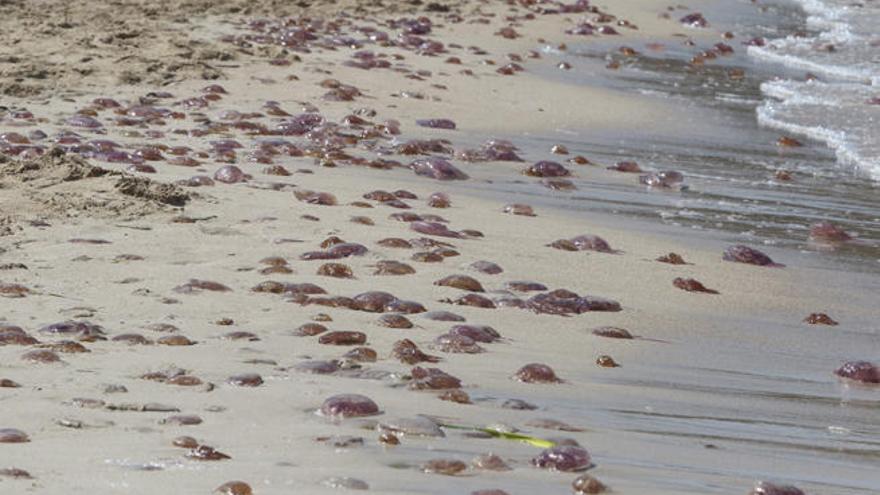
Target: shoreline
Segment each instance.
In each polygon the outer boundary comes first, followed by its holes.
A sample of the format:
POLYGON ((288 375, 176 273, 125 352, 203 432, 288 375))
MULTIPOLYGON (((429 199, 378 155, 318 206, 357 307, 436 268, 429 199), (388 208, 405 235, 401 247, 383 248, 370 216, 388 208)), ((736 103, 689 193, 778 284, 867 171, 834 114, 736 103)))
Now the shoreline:
MULTIPOLYGON (((8 220, 14 234, 0 237, 0 263, 22 263, 28 268, 4 270, 2 282, 23 284, 33 292, 5 307, 0 325, 18 325, 46 344, 77 338, 39 332, 44 325, 72 318, 98 322, 111 337, 135 332, 152 341, 167 335, 148 328, 153 323, 173 324, 196 345, 170 346, 82 341, 88 353, 57 352, 63 363, 34 365, 20 358, 30 347, 0 345, 0 376, 21 383, 21 388, 1 389, 0 428, 19 428, 31 436, 28 443, 3 445, 33 480, 0 480, 36 493, 155 493, 164 489, 206 494, 228 480, 244 479, 256 493, 338 493, 327 478, 345 476, 366 481, 373 493, 468 493, 495 488, 515 493, 568 492, 577 472, 550 472, 529 465, 540 449, 521 443, 473 437, 448 429, 442 437, 399 434, 400 445, 380 444, 374 424, 425 415, 460 424, 505 424, 541 438, 571 438, 588 449, 596 466, 587 472, 621 494, 746 493, 758 478, 793 483, 810 493, 842 494, 869 493, 871 478, 857 478, 876 456, 870 420, 878 391, 840 385, 832 373, 843 360, 856 359, 875 342, 870 273, 856 278, 800 264, 801 256, 769 247, 767 253, 786 268, 755 267, 720 260, 725 243, 715 235, 674 238, 684 229, 645 233, 644 222, 535 204, 537 217, 505 215, 500 191, 481 196, 475 185, 494 176, 519 176, 521 170, 540 159, 564 161, 547 150, 523 149, 524 163, 453 163, 473 178, 462 183, 417 177, 405 169, 375 170, 348 164, 322 168, 313 157, 272 157, 293 174, 275 177, 261 172, 267 165, 245 161, 256 137, 228 130, 202 136, 127 137, 107 123, 107 134, 88 137, 135 143, 161 141, 208 151, 209 140, 241 140, 238 166, 255 177, 246 183, 182 189, 193 197, 182 211, 145 204, 143 198, 120 198, 115 177, 100 177, 33 190, 17 182, 0 193, 22 192, 31 204, 8 220), (504 338, 478 354, 444 352, 435 339, 454 324, 408 314, 414 329, 383 328, 376 313, 290 302, 281 296, 250 291, 266 280, 317 284, 334 297, 379 290, 495 328, 504 338), (440 302, 466 293, 434 282, 452 273, 472 275, 486 287, 485 297, 499 297, 509 281, 526 280, 620 301, 622 312, 590 312, 566 318, 513 308, 483 309, 440 302), (453 230, 475 229, 481 238, 431 238, 450 242, 460 254, 430 264, 409 259, 416 250, 379 246, 379 239, 423 237, 389 215, 406 212, 441 215, 453 230), (461 379, 473 405, 437 399, 440 392, 407 390, 412 367, 388 356, 395 341, 406 338, 442 360, 435 366, 461 379), (296 371, 303 361, 337 359, 356 346, 333 346, 291 332, 320 313, 330 314, 329 330, 362 331, 379 360, 347 360, 351 368, 323 376, 296 371), (328 396, 355 391, 376 400, 382 415, 333 421, 314 413, 328 396), (496 472, 469 466, 457 477, 422 472, 423 464, 439 458, 465 462, 490 451, 501 455, 513 471, 496 472), (332 235, 366 246, 366 255, 309 262, 298 258, 332 235), (556 250, 545 244, 582 234, 599 234, 619 253, 556 250), (219 462, 192 460, 170 440, 186 434, 233 457, 219 462), (518 368, 533 361, 549 364, 565 383, 531 385, 510 379, 518 368), (369 208, 352 206, 371 190, 413 191, 412 209, 397 209, 368 200, 369 208), (179 367, 202 382, 191 388, 141 379, 145 373, 179 367), (190 278, 219 282, 232 291, 183 293, 174 290, 190 278), (416 273, 395 277, 372 274, 382 259, 411 264, 416 273), (696 277, 720 295, 684 292, 671 285, 674 277, 696 277), (339 204, 325 207, 296 200, 293 191, 332 192, 339 204), (625 328, 642 338, 629 341, 600 338, 589 331, 607 325, 625 328), (325 262, 344 263, 355 273, 351 280, 319 276, 315 271, 325 262), (123 413, 107 405, 158 403, 180 411, 123 413), (283 256, 294 273, 260 274, 262 258, 283 256), (800 320, 815 311, 825 311, 841 322, 839 327, 808 326, 800 320), (259 372, 264 384, 251 389, 225 383, 230 375, 259 372), (477 260, 493 260, 505 269, 498 275, 476 273, 467 266, 477 260), (160 422, 175 414, 197 414, 205 422, 191 427, 160 422), (56 194, 61 186, 76 209, 45 203, 43 190, 56 194), (425 202, 435 190, 450 194, 450 208, 429 208, 425 202), (652 260, 672 250, 693 265, 670 266, 652 260), (508 398, 536 403, 534 412, 501 407, 508 398), (611 370, 593 363, 604 353, 623 365, 611 370), (819 432, 832 426, 848 429, 848 434, 829 438, 819 432), (251 332, 258 340, 223 338, 231 331, 251 332), (124 385, 128 393, 107 393, 106 384, 124 385), (363 438, 338 448, 343 435, 363 438), (351 222, 352 217, 368 217, 375 225, 351 222), (193 223, 171 223, 174 216, 187 216, 193 223), (829 331, 842 336, 829 349, 829 331)), ((497 102, 518 100, 562 111, 569 100, 588 105, 591 124, 605 128, 630 125, 609 111, 651 121, 665 112, 661 104, 648 109, 602 91, 546 82, 527 74, 496 76, 505 52, 523 53, 548 32, 543 26, 512 44, 494 35, 493 24, 452 39, 487 47, 487 56, 461 53, 465 66, 443 65, 446 54, 431 58, 401 51, 411 75, 430 70, 421 82, 386 69, 363 70, 339 67, 350 53, 341 49, 301 55, 302 61, 282 68, 245 59, 219 83, 227 93, 202 109, 186 109, 187 119, 170 120, 166 128, 198 128, 198 121, 217 122, 220 110, 265 111, 264 100, 275 100, 292 115, 311 101, 331 123, 364 106, 377 112, 372 122, 398 118, 403 134, 390 143, 416 138, 450 138, 455 149, 471 148, 498 132, 510 135, 525 130, 578 122, 579 114, 516 110, 487 116, 497 102), (351 102, 322 102, 328 77, 356 86, 363 94, 351 102), (415 127, 416 118, 451 118, 461 125, 455 132, 415 127), (400 91, 423 92, 427 99, 390 97, 400 91), (530 99, 533 84, 549 96, 530 99), (479 78, 454 73, 460 68, 472 69, 479 78), (478 64, 485 57, 498 61, 493 67, 478 64)), ((101 85, 76 100, 31 107, 46 133, 94 96, 134 99, 148 88, 133 85, 109 96, 101 85)), ((677 22, 647 24, 660 2, 631 0, 611 11, 643 22, 654 39, 681 30, 677 22)), ((193 153, 203 163, 193 168, 157 164, 156 182, 169 183, 226 165, 193 153)), ((166 88, 180 102, 214 81, 185 80, 166 88)), ((594 175, 592 166, 564 164, 581 178, 594 175)), ((127 165, 88 160, 90 164, 121 172, 127 165)), ((390 156, 406 164, 420 156, 390 156)), ((3 132, 28 130, 0 123, 3 132)), ((561 35, 560 22, 546 20, 561 35)), ((206 33, 228 26, 206 25, 206 33)), ((450 35, 440 27, 431 37, 450 35)))

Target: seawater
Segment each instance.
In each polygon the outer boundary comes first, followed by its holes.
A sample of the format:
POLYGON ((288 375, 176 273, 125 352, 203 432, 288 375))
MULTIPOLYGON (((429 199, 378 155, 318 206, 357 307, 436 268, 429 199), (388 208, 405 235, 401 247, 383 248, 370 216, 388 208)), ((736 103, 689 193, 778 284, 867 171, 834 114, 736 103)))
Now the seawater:
POLYGON ((880 3, 869 0, 797 0, 807 15, 806 24, 814 33, 801 32, 771 40, 764 46, 749 47, 749 54, 757 59, 808 71, 817 77, 807 81, 785 80, 768 81, 760 87, 767 99, 757 110, 760 124, 800 134, 825 143, 836 152, 837 158, 842 165, 855 167, 873 180, 880 182, 880 86, 880 3))
MULTIPOLYGON (((880 106, 854 105, 872 94, 867 82, 804 82, 805 70, 758 57, 746 42, 754 38, 767 39, 767 48, 777 40, 820 37, 823 32, 797 3, 783 0, 757 5, 744 0, 732 2, 711 2, 700 6, 715 30, 736 32, 735 40, 705 35, 704 31, 684 27, 680 30, 694 39, 695 47, 685 42, 685 37, 664 41, 661 50, 649 39, 621 41, 618 37, 591 37, 561 53, 548 45, 543 59, 536 68, 545 77, 576 85, 601 86, 646 101, 660 101, 672 109, 662 123, 637 129, 598 129, 591 127, 558 129, 510 138, 539 152, 561 142, 573 153, 581 153, 604 166, 620 160, 634 160, 647 170, 677 170, 685 174, 687 189, 680 191, 650 190, 628 174, 589 174, 588 178, 574 178, 579 190, 568 193, 549 193, 537 186, 499 179, 493 187, 523 197, 525 202, 552 202, 566 209, 628 215, 649 225, 688 229, 728 241, 789 248, 807 255, 807 263, 880 274, 880 183, 864 167, 840 160, 841 151, 800 136, 817 137, 807 131, 811 121, 836 120, 835 112, 820 108, 794 107, 792 102, 817 101, 810 95, 832 91, 838 99, 855 102, 839 120, 854 128, 827 133, 851 144, 855 135, 863 136, 863 143, 880 142, 880 129, 864 124, 880 106), (831 254, 817 249, 807 240, 810 225, 828 220, 857 235, 862 242, 846 245, 831 254), (735 52, 695 67, 689 62, 692 56, 722 40, 734 47, 735 52), (800 148, 783 148, 775 143, 783 135, 795 136, 805 144, 800 148), (794 180, 781 182, 773 177, 776 171, 789 170, 794 180), (617 49, 624 44, 638 51, 636 56, 623 57, 617 49), (573 69, 563 72, 555 67, 560 60, 570 61, 573 69), (611 60, 621 63, 617 71, 605 68, 611 60), (797 114, 797 123, 781 124, 797 114), (731 71, 742 71, 743 77, 731 77, 731 71)), ((681 16, 693 10, 677 10, 673 15, 681 16)))

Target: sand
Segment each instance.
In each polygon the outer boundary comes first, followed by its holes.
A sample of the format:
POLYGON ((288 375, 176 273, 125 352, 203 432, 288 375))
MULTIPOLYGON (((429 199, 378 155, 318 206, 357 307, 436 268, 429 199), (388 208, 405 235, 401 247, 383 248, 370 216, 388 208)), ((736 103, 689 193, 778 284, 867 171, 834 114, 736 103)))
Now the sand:
MULTIPOLYGON (((504 204, 522 200, 480 190, 498 174, 518 174, 526 163, 454 163, 472 177, 466 182, 443 182, 415 176, 407 169, 377 170, 307 157, 275 157, 293 175, 267 176, 261 164, 238 163, 253 179, 243 183, 189 189, 174 182, 224 166, 207 157, 197 169, 157 163, 158 174, 128 173, 124 164, 87 160, 53 151, 42 158, 0 161, 1 281, 28 287, 25 297, 0 299, 0 324, 18 325, 47 345, 66 339, 39 332, 42 326, 74 318, 100 324, 109 336, 140 333, 151 345, 107 341, 83 342, 87 353, 59 353, 62 362, 38 365, 21 359, 31 347, 0 345, 0 375, 22 386, 0 389, 0 428, 17 428, 29 434, 29 443, 2 444, 0 463, 29 471, 32 479, 0 479, 8 493, 209 493, 227 480, 245 480, 257 494, 337 493, 327 479, 350 476, 368 483, 372 493, 464 493, 495 488, 512 493, 567 493, 577 473, 552 472, 529 466, 541 449, 514 441, 473 438, 449 428, 443 438, 406 435, 396 447, 379 444, 375 423, 426 415, 440 422, 478 426, 505 424, 536 436, 573 438, 591 452, 595 467, 588 472, 623 494, 747 493, 757 478, 792 480, 805 489, 832 484, 825 493, 859 493, 872 483, 850 465, 837 466, 827 478, 760 443, 760 432, 746 430, 711 438, 650 422, 665 409, 717 410, 718 417, 748 415, 739 396, 749 393, 753 415, 797 415, 797 405, 766 402, 774 394, 835 394, 831 370, 870 341, 864 334, 828 355, 799 320, 814 310, 845 316, 850 329, 874 319, 869 293, 852 294, 841 276, 798 264, 798 257, 768 249, 786 268, 757 267, 721 261, 722 242, 663 235, 613 217, 588 216, 562 208, 538 207, 534 218, 502 213, 504 204), (496 328, 504 339, 479 354, 446 353, 431 343, 452 325, 411 314, 412 330, 378 326, 378 314, 297 303, 250 289, 267 280, 318 284, 331 295, 349 296, 377 289, 496 328), (619 301, 624 310, 562 317, 513 308, 485 309, 444 303, 465 293, 432 283, 450 274, 470 274, 494 296, 509 281, 528 280, 619 301), (389 215, 403 211, 443 216, 454 230, 477 229, 483 237, 448 240, 459 254, 434 264, 409 259, 418 249, 393 249, 376 244, 382 238, 421 236, 389 215), (379 359, 333 375, 305 374, 293 366, 310 359, 338 359, 353 346, 321 345, 315 337, 296 337, 294 329, 326 313, 328 328, 363 331, 379 359), (473 405, 439 400, 436 392, 408 390, 410 367, 389 356, 393 343, 406 337, 443 361, 434 365, 461 379, 473 405), (351 266, 353 280, 317 276, 319 262, 298 259, 331 235, 367 246, 367 254, 334 261, 351 266), (314 413, 328 396, 358 392, 375 400, 383 414, 363 419, 331 420, 314 413), (496 473, 469 467, 460 477, 423 473, 420 465, 437 457, 465 461, 490 451, 501 455, 514 469, 496 473), (587 233, 603 236, 617 253, 567 252, 546 247, 551 241, 587 233), (510 377, 524 364, 550 364, 565 382, 552 385, 518 383, 510 377), (371 190, 414 192, 411 210, 399 210, 367 200, 371 208, 352 206, 371 190), (223 461, 194 461, 171 441, 186 434, 231 456, 223 461), (202 381, 198 386, 181 386, 142 379, 144 374, 179 367, 202 381), (194 346, 157 345, 156 323, 174 325, 194 346), (594 337, 589 331, 604 324, 627 328, 642 339, 623 342, 594 337), (330 191, 340 204, 325 207, 297 201, 293 191, 330 191), (414 266, 414 275, 375 276, 375 263, 394 259, 414 266), (674 277, 695 277, 720 295, 689 293, 671 287, 674 277), (260 260, 273 256, 285 257, 294 273, 263 275, 260 260), (216 281, 232 289, 226 292, 174 290, 191 279, 216 281), (764 391, 738 387, 734 370, 768 377, 764 391), (258 372, 265 382, 255 389, 228 384, 228 376, 258 372), (492 260, 505 269, 498 275, 479 274, 468 266, 477 260, 492 260), (558 431, 528 424, 544 417, 563 421, 580 431, 558 431), (427 208, 427 197, 438 190, 450 194, 451 208, 427 208), (317 437, 362 436, 363 444, 335 447, 317 437), (198 414, 202 424, 182 427, 165 420, 176 414, 198 414), (675 267, 653 259, 673 250, 692 264, 675 267), (535 412, 501 407, 511 397, 537 404, 535 412), (773 362, 750 359, 755 346, 773 348, 773 362), (601 369, 594 361, 608 353, 623 367, 601 369), (252 332, 258 340, 231 340, 222 336, 233 331, 252 332), (795 358, 785 350, 794 340, 801 348, 795 358), (351 222, 353 216, 368 216, 375 225, 351 222)), ((493 35, 510 9, 500 4, 464 3, 450 6, 471 20, 480 10, 494 15, 487 24, 452 24, 434 29, 433 37, 488 51, 479 57, 458 49, 462 67, 394 48, 411 70, 430 70, 434 76, 417 81, 390 70, 365 71, 340 65, 351 52, 345 49, 286 54, 274 46, 245 51, 220 41, 221 35, 242 34, 242 21, 281 12, 319 16, 343 12, 384 19, 415 13, 441 17, 420 4, 331 3, 294 7, 284 2, 123 2, 97 6, 90 2, 4 2, 3 41, 18 48, 0 64, 0 82, 6 107, 34 112, 34 125, 18 128, 6 112, 0 131, 26 132, 38 127, 52 136, 74 111, 98 96, 131 102, 150 91, 171 91, 176 97, 161 106, 196 95, 208 84, 221 84, 229 94, 165 128, 196 128, 195 119, 216 121, 219 110, 260 111, 268 99, 295 115, 304 103, 314 103, 329 121, 337 122, 361 107, 377 111, 371 121, 399 120, 404 134, 398 139, 447 138, 457 149, 476 146, 491 137, 568 127, 609 130, 664 125, 664 104, 610 91, 550 81, 531 70, 509 77, 494 73, 505 55, 565 42, 564 27, 579 16, 548 16, 516 27, 524 37, 511 41, 493 35), (328 77, 358 87, 364 95, 351 102, 322 102, 328 77), (459 127, 454 132, 416 127, 416 118, 452 118, 459 127), (267 63, 280 56, 293 62, 284 68, 267 63)), ((620 39, 676 40, 682 26, 659 18, 662 1, 615 2, 608 10, 641 26, 620 39)), ((204 136, 167 134, 157 141, 206 151, 210 140, 234 137, 250 149, 252 137, 231 131, 204 136)), ((106 134, 83 135, 132 144, 154 141, 108 125, 106 134)), ((613 176, 601 167, 570 165, 579 181, 613 176)), ((545 151, 527 151, 527 161, 558 158, 545 151)))

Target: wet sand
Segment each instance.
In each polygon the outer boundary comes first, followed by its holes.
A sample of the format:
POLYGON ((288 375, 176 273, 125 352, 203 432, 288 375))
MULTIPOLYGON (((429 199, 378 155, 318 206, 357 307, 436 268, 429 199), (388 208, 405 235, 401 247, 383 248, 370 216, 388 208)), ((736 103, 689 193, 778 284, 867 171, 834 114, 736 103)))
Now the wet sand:
MULTIPOLYGON (((38 79, 18 73, 28 62, 4 62, 2 131, 25 134, 39 128, 50 136, 73 128, 84 140, 116 140, 127 152, 144 143, 191 147, 196 168, 149 161, 157 174, 131 173, 119 176, 130 164, 66 157, 3 158, 0 164, 3 237, 0 237, 0 282, 23 285, 25 297, 0 298, 2 325, 17 325, 41 342, 30 345, 0 345, 0 375, 22 386, 0 389, 0 427, 24 430, 30 442, 1 444, 3 463, 30 472, 31 480, 0 477, 15 493, 208 493, 229 480, 243 480, 257 493, 335 493, 330 477, 357 477, 372 493, 467 493, 500 488, 509 493, 566 493, 580 472, 555 472, 530 465, 542 448, 445 428, 445 437, 400 436, 400 445, 381 444, 375 424, 427 415, 437 422, 476 426, 503 425, 545 439, 570 438, 583 445, 596 465, 587 471, 619 494, 746 493, 761 479, 796 484, 808 493, 872 493, 877 475, 867 474, 877 457, 876 389, 840 386, 832 370, 848 359, 872 358, 866 351, 877 335, 865 330, 877 320, 870 290, 877 281, 800 266, 797 254, 766 248, 768 254, 786 267, 758 267, 721 260, 726 244, 648 231, 636 221, 535 205, 536 217, 502 212, 511 199, 479 188, 500 176, 514 176, 538 160, 566 161, 548 150, 519 150, 525 162, 451 162, 470 177, 467 181, 436 181, 402 167, 381 170, 351 163, 336 150, 322 157, 272 155, 291 176, 269 175, 247 158, 256 141, 280 137, 309 150, 304 136, 250 136, 220 118, 223 111, 267 112, 266 100, 295 116, 314 104, 328 123, 357 113, 370 123, 336 130, 348 137, 378 130, 373 150, 353 138, 343 151, 372 160, 382 148, 412 139, 448 139, 455 150, 477 147, 489 138, 540 132, 543 128, 621 129, 659 124, 668 111, 661 102, 545 80, 529 71, 528 50, 562 43, 572 22, 585 14, 550 15, 514 27, 523 37, 509 40, 493 34, 506 25, 503 15, 525 15, 525 8, 467 3, 451 6, 465 21, 398 4, 397 12, 355 9, 355 4, 311 5, 308 16, 362 12, 370 21, 425 13, 435 20, 429 37, 464 47, 429 58, 409 49, 365 47, 400 58, 398 70, 342 67, 355 50, 310 47, 311 53, 284 52, 279 46, 237 46, 220 40, 249 33, 244 22, 271 16, 273 2, 171 2, 152 6, 152 15, 136 3, 95 14, 82 2, 43 18, 13 5, 22 22, 3 36, 21 39, 17 58, 36 57, 35 67, 62 58, 68 61, 38 79), (284 284, 316 283, 332 297, 386 291, 427 309, 461 314, 467 324, 489 325, 503 336, 479 354, 444 352, 434 340, 456 323, 406 315, 416 325, 410 330, 380 327, 381 314, 303 302, 302 298, 252 291, 270 279, 284 284), (621 312, 591 311, 571 316, 536 314, 528 309, 459 306, 445 302, 468 293, 433 284, 448 275, 467 274, 498 301, 508 282, 524 280, 618 301, 621 312), (105 134, 64 124, 96 97, 110 97, 127 105, 150 92, 172 92, 154 106, 183 112, 164 123, 118 126, 112 109, 96 112, 105 134), (438 398, 442 391, 412 390, 412 368, 390 355, 394 342, 411 338, 426 353, 442 358, 437 367, 460 379, 473 404, 460 404, 438 398), (362 331, 379 360, 343 360, 347 368, 325 375, 304 373, 296 368, 307 360, 334 360, 357 346, 325 345, 294 330, 315 320, 334 331, 362 331), (209 142, 234 138, 236 165, 253 177, 211 187, 166 186, 226 166, 209 142), (382 413, 365 418, 334 420, 315 413, 324 400, 342 392, 368 395, 382 413), (470 466, 455 477, 422 471, 432 458, 470 462, 476 455, 498 453, 513 470, 494 472, 470 466), (482 236, 426 237, 390 214, 441 215, 454 231, 477 230, 482 236), (452 244, 457 255, 426 263, 411 258, 434 247, 395 249, 378 243, 381 239, 425 237, 452 244), (364 255, 309 262, 302 257, 332 236, 367 247, 364 255), (54 335, 39 329, 66 320, 87 320, 103 327, 107 341, 77 334, 54 335), (194 461, 171 440, 184 434, 231 456, 231 460, 194 461), (616 251, 559 251, 546 245, 582 234, 598 234, 616 251), (520 383, 511 377, 528 362, 551 365, 563 382, 557 384, 520 383), (57 346, 60 363, 30 363, 22 355, 67 340, 80 340, 88 353, 57 346), (399 209, 364 199, 365 193, 403 189, 418 196, 399 209), (145 379, 144 375, 177 367, 200 382, 189 386, 145 379), (200 109, 178 104, 218 83, 226 92, 200 109), (332 192, 339 204, 328 207, 297 200, 296 191, 332 192), (326 101, 334 79, 359 89, 353 101, 326 101), (383 259, 409 264, 416 272, 405 276, 375 275, 383 259), (719 295, 685 292, 673 286, 673 278, 696 278, 719 295), (347 280, 316 273, 324 262, 348 264, 355 277, 347 280), (620 341, 590 334, 603 325, 625 328, 640 338, 620 341), (842 322, 838 327, 808 326, 802 318, 822 310, 842 322), (508 62, 504 54, 520 54, 525 70, 508 77, 495 70, 508 62), (175 289, 192 279, 220 282, 230 291, 175 289), (291 273, 260 273, 268 256, 286 258, 291 273), (458 129, 424 129, 416 118, 453 118, 458 129), (227 383, 237 373, 259 373, 264 383, 254 388, 227 383), (477 273, 470 265, 484 259, 502 266, 502 274, 477 273), (426 206, 432 192, 448 193, 452 205, 446 209, 426 206), (679 252, 689 264, 669 265, 655 261, 660 254, 679 252), (195 343, 181 346, 158 345, 163 336, 183 335, 195 343), (849 336, 833 349, 825 348, 824 331, 849 336), (167 420, 176 415, 198 415, 202 422, 185 426, 167 420), (400 121, 400 137, 384 135, 380 122, 400 121), (113 337, 136 333, 147 340, 132 346, 113 337), (621 368, 597 367, 597 357, 609 354, 621 368), (512 398, 538 407, 524 411, 503 406, 512 398), (117 33, 112 43, 96 42, 105 28, 117 33), (250 339, 223 338, 232 331, 252 332, 250 339), (564 432, 542 419, 554 419, 570 426, 564 432), (13 116, 26 108, 34 119, 13 116), (150 181, 124 182, 130 174, 150 181)), ((658 19, 661 1, 627 1, 608 10, 639 25, 638 31, 619 28, 624 39, 671 39, 684 30, 676 20, 658 19)), ((565 164, 579 179, 615 173, 596 165, 565 164)), ((247 120, 273 126, 288 117, 265 115, 247 120)), ((421 157, 380 155, 406 165, 421 157)), ((344 17, 357 24, 401 27, 344 17)))

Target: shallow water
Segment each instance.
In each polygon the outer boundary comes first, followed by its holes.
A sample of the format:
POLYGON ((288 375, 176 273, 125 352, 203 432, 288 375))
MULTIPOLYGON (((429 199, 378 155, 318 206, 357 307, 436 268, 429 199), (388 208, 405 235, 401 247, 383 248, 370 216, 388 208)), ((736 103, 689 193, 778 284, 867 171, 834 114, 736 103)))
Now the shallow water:
MULTIPOLYGON (((575 169, 578 191, 554 194, 556 204, 568 209, 620 213, 651 222, 712 232, 719 238, 769 244, 811 252, 818 249, 807 240, 809 225, 828 220, 859 236, 863 242, 842 246, 831 256, 824 257, 824 262, 850 269, 880 272, 880 205, 878 201, 879 182, 872 180, 870 171, 839 160, 824 144, 803 139, 803 147, 787 148, 775 144, 783 133, 763 123, 805 110, 801 107, 789 108, 767 100, 765 94, 781 95, 784 88, 805 85, 787 80, 768 82, 771 78, 802 77, 802 71, 759 61, 747 54, 743 42, 754 37, 780 37, 789 32, 808 30, 804 14, 791 3, 770 4, 761 14, 747 1, 703 10, 717 30, 737 32, 736 39, 726 41, 736 51, 696 67, 689 63, 690 57, 720 40, 696 37, 696 47, 667 43, 661 48, 651 46, 650 40, 627 43, 640 54, 628 57, 618 54, 619 45, 602 39, 571 46, 566 54, 545 47, 546 59, 538 66, 546 77, 572 84, 600 85, 643 98, 659 100, 677 109, 651 130, 597 129, 556 129, 540 134, 510 137, 536 156, 560 142, 573 154, 583 154, 603 168, 618 161, 635 160, 645 170, 678 170, 685 174, 686 191, 652 190, 638 184, 638 174, 622 174, 581 167, 575 169), (559 59, 572 61, 571 71, 559 71, 554 66, 559 59), (774 176, 779 169, 791 172, 792 181, 777 180, 774 176), (616 71, 604 67, 610 59, 622 64, 616 71), (744 77, 729 77, 733 69, 743 70, 744 77)), ((493 187, 541 202, 536 196, 549 196, 545 189, 525 186, 500 177, 493 187)), ((809 117, 818 121, 829 113, 811 107, 809 117)), ((872 118, 864 112, 849 112, 847 119, 872 118)), ((873 139, 874 127, 861 126, 858 131, 873 139)), ((828 85, 810 84, 808 90, 821 93, 828 85)), ((857 101, 867 90, 849 94, 847 101, 857 101)))

